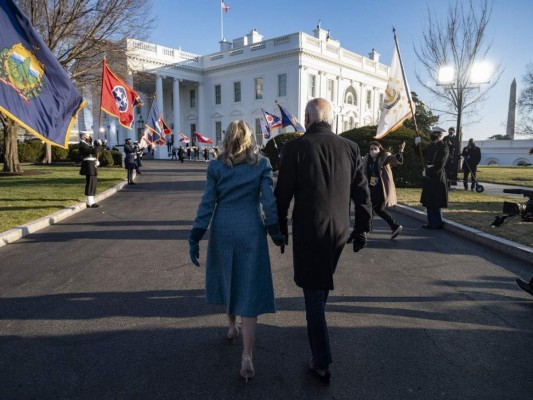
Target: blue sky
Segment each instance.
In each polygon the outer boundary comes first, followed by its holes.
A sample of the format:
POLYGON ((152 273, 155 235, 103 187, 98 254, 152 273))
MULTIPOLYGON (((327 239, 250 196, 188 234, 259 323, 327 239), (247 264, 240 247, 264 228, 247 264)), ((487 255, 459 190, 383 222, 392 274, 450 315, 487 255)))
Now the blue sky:
MULTIPOLYGON (((419 46, 427 23, 427 13, 428 7, 445 21, 449 2, 445 0, 383 0, 379 1, 347 0, 318 1, 276 0, 263 1, 245 0, 227 0, 226 4, 232 9, 224 15, 224 36, 228 41, 242 36, 254 28, 267 39, 299 31, 311 34, 320 18, 324 29, 330 29, 332 37, 340 41, 342 47, 366 57, 373 47, 382 55, 380 61, 389 66, 393 50, 392 25, 396 28, 408 81, 412 90, 427 104, 433 104, 432 96, 416 81, 415 71, 423 72, 414 53, 414 46, 419 46)), ((488 94, 488 98, 475 117, 478 121, 463 126, 464 138, 482 139, 497 134, 505 134, 510 86, 513 79, 517 80, 519 94, 527 64, 533 63, 533 0, 494 0, 493 9, 487 36, 493 43, 487 59, 494 64, 502 63, 504 71, 498 83, 488 94)), ((158 22, 149 37, 150 42, 199 54, 210 54, 218 51, 221 34, 219 0, 154 0, 154 13, 158 22)), ((444 115, 438 124, 446 128, 456 124, 444 115)))

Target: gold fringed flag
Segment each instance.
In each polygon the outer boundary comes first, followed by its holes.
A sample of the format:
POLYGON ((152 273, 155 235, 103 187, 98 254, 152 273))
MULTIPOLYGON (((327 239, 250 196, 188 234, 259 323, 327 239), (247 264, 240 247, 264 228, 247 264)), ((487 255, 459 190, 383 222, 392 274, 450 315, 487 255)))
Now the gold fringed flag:
POLYGON ((402 126, 404 120, 411 118, 414 114, 415 108, 404 72, 401 60, 400 50, 397 42, 395 39, 395 47, 391 63, 388 83, 386 89, 380 118, 375 138, 380 139, 386 136, 386 135, 402 126))

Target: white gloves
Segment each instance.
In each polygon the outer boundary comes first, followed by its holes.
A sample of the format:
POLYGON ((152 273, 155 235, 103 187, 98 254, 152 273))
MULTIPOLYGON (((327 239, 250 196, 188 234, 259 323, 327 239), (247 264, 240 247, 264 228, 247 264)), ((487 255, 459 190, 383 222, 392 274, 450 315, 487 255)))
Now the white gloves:
POLYGON ((421 143, 421 139, 420 136, 416 136, 418 137, 415 137, 414 141, 415 145, 419 145, 421 143))

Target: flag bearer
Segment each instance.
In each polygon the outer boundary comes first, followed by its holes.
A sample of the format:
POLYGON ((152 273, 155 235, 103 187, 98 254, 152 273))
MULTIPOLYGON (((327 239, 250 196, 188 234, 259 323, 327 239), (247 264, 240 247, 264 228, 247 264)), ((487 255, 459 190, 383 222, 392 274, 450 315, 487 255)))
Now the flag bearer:
POLYGON ((85 194, 87 198, 86 204, 88 208, 96 208, 101 206, 95 202, 95 197, 97 182, 97 167, 98 163, 97 156, 97 146, 93 146, 91 137, 86 133, 82 133, 79 145, 79 151, 82 162, 79 174, 86 176, 85 194))

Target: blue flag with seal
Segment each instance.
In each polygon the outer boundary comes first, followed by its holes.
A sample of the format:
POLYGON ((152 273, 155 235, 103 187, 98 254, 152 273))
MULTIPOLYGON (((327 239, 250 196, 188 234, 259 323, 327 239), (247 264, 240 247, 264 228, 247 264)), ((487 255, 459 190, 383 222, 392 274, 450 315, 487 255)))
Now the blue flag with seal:
POLYGON ((295 133, 296 132, 302 133, 305 132, 305 128, 300 124, 295 116, 277 102, 276 103, 280 110, 281 114, 281 118, 282 126, 284 127, 291 126, 295 129, 295 133))
POLYGON ((19 124, 31 133, 48 143, 68 148, 69 134, 71 129, 75 122, 77 114, 86 104, 61 65, 25 16, 12 0, 0 0, 0 111, 19 124))

